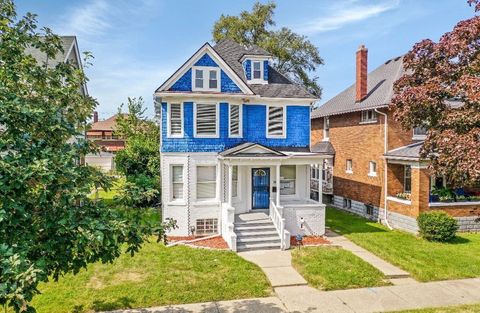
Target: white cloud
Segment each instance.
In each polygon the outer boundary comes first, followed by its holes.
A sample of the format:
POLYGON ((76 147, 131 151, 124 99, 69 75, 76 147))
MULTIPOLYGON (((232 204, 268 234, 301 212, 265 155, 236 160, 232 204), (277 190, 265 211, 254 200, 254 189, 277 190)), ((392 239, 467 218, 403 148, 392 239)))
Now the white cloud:
POLYGON ((394 9, 399 5, 399 0, 374 4, 356 4, 357 1, 343 2, 342 5, 331 7, 327 9, 327 14, 303 24, 299 25, 296 29, 298 32, 311 35, 338 29, 346 25, 361 21, 379 15, 384 12, 394 9))

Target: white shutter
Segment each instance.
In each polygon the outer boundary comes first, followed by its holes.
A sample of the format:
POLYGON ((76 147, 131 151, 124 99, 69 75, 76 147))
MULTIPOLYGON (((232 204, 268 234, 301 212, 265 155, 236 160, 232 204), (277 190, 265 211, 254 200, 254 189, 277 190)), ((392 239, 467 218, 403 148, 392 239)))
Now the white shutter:
POLYGON ((196 134, 199 135, 213 135, 213 136, 217 134, 217 104, 196 104, 196 134))
POLYGON ((216 166, 197 166, 197 199, 211 199, 216 197, 216 166))
POLYGON ((177 166, 172 166, 172 170, 171 174, 172 180, 172 198, 175 199, 182 199, 183 197, 183 166, 179 165, 177 166))
POLYGON ((283 122, 284 118, 284 107, 271 106, 269 107, 268 108, 268 135, 275 136, 283 136, 284 132, 283 128, 284 128, 283 122))
POLYGON ((181 135, 182 133, 182 111, 181 104, 170 104, 170 135, 181 135))
POLYGON ((230 104, 230 135, 236 136, 240 135, 240 105, 236 105, 230 104))

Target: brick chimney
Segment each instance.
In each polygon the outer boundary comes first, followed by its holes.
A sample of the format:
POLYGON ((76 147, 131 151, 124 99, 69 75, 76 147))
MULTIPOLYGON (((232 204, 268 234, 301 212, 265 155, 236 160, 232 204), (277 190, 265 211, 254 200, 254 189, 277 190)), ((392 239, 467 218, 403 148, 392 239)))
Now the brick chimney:
POLYGON ((356 97, 355 99, 357 103, 365 99, 367 95, 367 72, 368 50, 362 43, 359 47, 356 53, 356 97))
POLYGON ((98 113, 99 112, 95 111, 93 113, 93 121, 94 123, 98 122, 98 113))

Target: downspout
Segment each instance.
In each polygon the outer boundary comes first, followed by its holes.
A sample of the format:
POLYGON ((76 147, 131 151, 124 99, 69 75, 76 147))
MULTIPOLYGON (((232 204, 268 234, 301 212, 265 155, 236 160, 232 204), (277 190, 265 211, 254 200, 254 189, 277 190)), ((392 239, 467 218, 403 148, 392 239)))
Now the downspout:
MULTIPOLYGON (((384 160, 384 217, 385 223, 390 230, 394 229, 390 226, 390 225, 388 221, 387 214, 387 194, 388 196, 387 187, 387 162, 385 158, 384 160)), ((384 127, 384 154, 386 154, 388 150, 388 125, 387 114, 380 111, 377 110, 379 109, 374 109, 375 112, 379 114, 384 116, 384 122, 385 120, 384 127)))

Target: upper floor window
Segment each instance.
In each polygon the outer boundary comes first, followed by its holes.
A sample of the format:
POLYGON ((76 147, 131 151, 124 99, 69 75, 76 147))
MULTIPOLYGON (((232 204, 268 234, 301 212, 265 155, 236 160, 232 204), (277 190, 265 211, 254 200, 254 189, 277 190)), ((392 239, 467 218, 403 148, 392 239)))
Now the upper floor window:
POLYGON ((254 80, 258 80, 262 79, 262 62, 260 61, 253 61, 253 73, 252 77, 254 80))
POLYGON ((413 129, 413 139, 420 140, 424 140, 426 137, 427 132, 427 128, 423 126, 418 126, 413 129))
POLYGON ((369 171, 368 175, 371 176, 377 176, 377 165, 375 161, 370 161, 369 164, 369 171))
POLYGON ((194 67, 193 70, 194 77, 193 80, 193 90, 200 91, 220 91, 219 85, 220 73, 220 69, 212 67, 194 67))
POLYGON ((268 112, 267 117, 267 137, 278 137, 282 138, 285 137, 285 108, 281 106, 268 106, 267 108, 268 112))
POLYGON ((197 185, 196 183, 197 191, 197 199, 212 199, 216 197, 216 166, 197 166, 197 185))
POLYGON ((324 117, 323 126, 323 136, 324 140, 329 140, 329 130, 330 126, 329 117, 324 117))
POLYGON ((347 159, 346 162, 346 172, 349 173, 353 173, 353 163, 352 159, 347 159))
POLYGON ((362 113, 361 117, 361 121, 362 123, 369 122, 376 122, 377 120, 376 112, 373 110, 365 110, 360 113, 362 113))
POLYGON ((172 190, 172 200, 179 200, 183 199, 183 166, 181 165, 175 165, 171 168, 172 190))
POLYGON ((196 103, 195 106, 195 137, 218 137, 218 104, 204 104, 196 103))
POLYGON ((229 136, 232 137, 241 137, 242 135, 242 106, 238 104, 230 104, 229 107, 229 136))
POLYGON ((182 137, 183 135, 183 108, 182 104, 176 103, 170 103, 168 109, 168 133, 169 137, 182 137))

